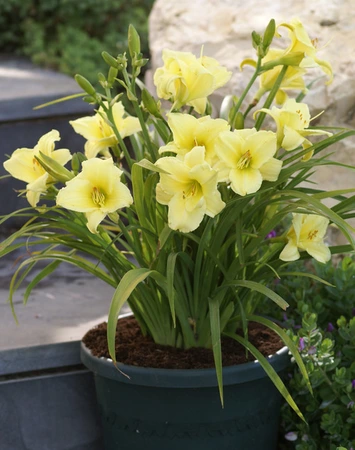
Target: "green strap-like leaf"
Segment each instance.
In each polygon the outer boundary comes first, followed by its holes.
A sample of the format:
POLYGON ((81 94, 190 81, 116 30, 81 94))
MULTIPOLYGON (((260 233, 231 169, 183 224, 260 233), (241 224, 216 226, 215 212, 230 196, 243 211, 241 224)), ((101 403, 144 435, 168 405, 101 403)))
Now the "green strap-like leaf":
POLYGON ((252 315, 247 318, 250 320, 262 324, 271 329, 279 336, 288 348, 295 360, 299 368, 301 373, 305 380, 310 393, 313 393, 312 389, 306 368, 301 357, 296 345, 283 329, 273 322, 268 319, 256 315, 252 315))
POLYGON ((313 274, 308 272, 288 271, 286 272, 280 272, 279 274, 279 278, 287 276, 298 277, 305 277, 313 279, 318 282, 320 282, 328 286, 334 287, 334 285, 319 277, 313 274))
POLYGON ((144 159, 140 161, 135 163, 137 165, 141 167, 149 170, 155 172, 160 173, 167 174, 168 172, 152 163, 148 160, 146 159, 144 159))
POLYGON ((275 386, 291 407, 304 422, 306 422, 302 414, 286 387, 277 373, 271 365, 267 360, 259 351, 259 350, 248 341, 240 336, 234 333, 227 333, 226 331, 225 335, 235 340, 240 343, 252 353, 254 357, 258 360, 261 366, 274 384, 275 386))
POLYGON ((223 408, 224 403, 223 396, 223 387, 222 364, 221 336, 220 322, 220 318, 219 305, 218 297, 213 299, 208 298, 209 304, 210 320, 212 347, 215 365, 216 372, 219 391, 221 403, 223 408))
POLYGON ((42 270, 38 273, 28 285, 25 291, 24 296, 24 302, 26 305, 29 296, 33 288, 42 280, 54 271, 61 263, 61 261, 54 261, 49 264, 42 270))
POLYGON ((167 264, 167 291, 170 309, 174 326, 175 327, 176 327, 175 304, 175 300, 174 277, 176 260, 178 255, 177 253, 172 253, 168 255, 167 264))
POLYGON ((115 340, 118 317, 122 307, 137 285, 148 277, 152 271, 145 268, 141 268, 137 269, 132 269, 125 274, 116 289, 112 298, 108 317, 107 332, 108 349, 112 359, 116 364, 115 344, 115 340))
POLYGON ((284 310, 289 306, 287 302, 280 296, 274 292, 272 290, 261 284, 253 281, 245 280, 236 280, 231 282, 232 285, 236 286, 245 287, 251 290, 253 290, 265 295, 265 296, 269 298, 273 301, 284 310))

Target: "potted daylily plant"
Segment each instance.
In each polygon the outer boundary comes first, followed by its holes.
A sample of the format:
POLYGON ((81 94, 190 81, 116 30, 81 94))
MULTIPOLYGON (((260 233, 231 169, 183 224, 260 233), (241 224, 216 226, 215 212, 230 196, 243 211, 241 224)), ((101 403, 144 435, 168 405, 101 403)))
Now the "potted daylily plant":
MULTIPOLYGON (((147 63, 140 52, 139 36, 133 27, 128 28, 128 55, 101 54, 109 67, 107 75, 99 74, 100 91, 79 74, 75 77, 83 92, 84 101, 98 105, 95 115, 71 121, 74 130, 86 139, 84 152, 72 154, 69 149, 54 149, 60 135, 54 129, 41 138, 33 149, 17 149, 3 165, 10 175, 27 183, 22 193, 27 197, 30 207, 5 217, 3 221, 14 215, 29 216, 26 224, 1 243, 1 257, 23 245, 27 253, 14 273, 10 288, 10 299, 23 278, 39 261, 48 260, 48 264, 30 283, 26 291, 26 298, 38 282, 51 273, 63 262, 81 267, 115 288, 106 326, 97 330, 98 339, 108 351, 106 357, 96 357, 91 344, 96 332, 88 336, 82 348, 83 362, 95 372, 98 396, 104 424, 106 449, 156 448, 252 449, 257 445, 264 450, 275 449, 279 398, 273 394, 280 392, 301 418, 301 413, 285 387, 278 373, 288 363, 287 351, 291 352, 309 386, 307 373, 296 346, 286 332, 258 310, 261 299, 267 298, 286 310, 286 300, 272 290, 273 282, 289 274, 287 262, 311 257, 325 263, 335 253, 353 250, 353 229, 345 220, 354 216, 353 188, 328 192, 305 185, 312 173, 323 165, 338 164, 321 152, 355 132, 351 130, 313 127, 308 105, 302 101, 307 91, 303 76, 315 67, 323 69, 328 84, 333 76, 330 64, 317 58, 317 50, 300 21, 295 20, 277 25, 271 20, 263 34, 251 33, 257 59, 244 60, 240 66, 252 65, 253 73, 245 90, 236 96, 226 97, 218 114, 211 106, 209 96, 230 79, 231 73, 214 59, 207 56, 169 50, 163 52, 163 66, 156 70, 154 77, 158 97, 166 107, 148 91, 138 77, 142 66, 147 63), (116 354, 116 346, 121 345, 123 324, 135 330, 129 346, 137 340, 143 354, 153 342, 156 354, 165 356, 175 348, 178 360, 189 351, 202 350, 213 356, 214 368, 191 369, 141 367, 138 361, 122 364, 125 352, 116 354), (252 323, 270 329, 287 348, 270 357, 264 356, 252 341, 252 323), (224 360, 231 342, 242 346, 257 362, 225 367, 224 360), (342 246, 328 246, 325 239, 329 223, 339 228, 350 244, 342 246), (134 317, 118 323, 121 308, 127 300, 134 317), (323 203, 330 198, 336 203, 330 208, 323 203), (271 46, 275 37, 281 42, 277 49, 271 46), (281 37, 281 30, 286 30, 289 38, 281 37), (124 89, 117 95, 116 86, 124 89)), ((317 278, 310 273, 300 272, 291 275, 317 278)))

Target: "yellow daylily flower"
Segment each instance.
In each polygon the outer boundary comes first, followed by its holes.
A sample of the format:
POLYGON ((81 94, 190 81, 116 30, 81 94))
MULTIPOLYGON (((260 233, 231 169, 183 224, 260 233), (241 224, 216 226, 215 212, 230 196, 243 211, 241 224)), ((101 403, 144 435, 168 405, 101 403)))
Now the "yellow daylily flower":
POLYGON ((219 64, 215 59, 203 56, 198 59, 190 52, 181 52, 165 49, 163 52, 163 58, 164 66, 157 69, 154 75, 154 83, 157 88, 157 94, 159 98, 173 101, 173 109, 178 109, 185 105, 192 106, 199 114, 203 114, 206 108, 207 102, 207 98, 213 91, 222 86, 230 79, 231 73, 219 64))
MULTIPOLYGON (((283 104, 288 98, 285 91, 290 90, 298 90, 304 93, 307 91, 303 76, 306 72, 305 68, 298 66, 288 66, 287 70, 276 95, 276 100, 277 104, 283 104)), ((279 75, 282 68, 282 64, 262 73, 259 78, 259 83, 260 87, 255 96, 258 100, 261 98, 264 93, 270 91, 273 87, 279 75)), ((264 64, 268 62, 280 59, 286 55, 285 50, 279 49, 271 48, 261 62, 264 64)))
MULTIPOLYGON (((87 141, 85 144, 85 154, 88 159, 96 157, 100 153, 109 158, 110 157, 109 148, 115 145, 117 145, 118 141, 113 129, 108 123, 106 114, 102 108, 99 108, 98 112, 92 116, 88 116, 71 121, 70 122, 76 132, 84 137, 87 141)), ((141 127, 137 118, 126 115, 122 102, 118 102, 113 105, 112 110, 115 125, 121 135, 122 139, 135 133, 141 130, 141 127)))
POLYGON ((2 164, 6 170, 15 178, 28 183, 26 187, 26 197, 31 206, 35 207, 39 200, 41 194, 46 192, 48 184, 55 182, 57 180, 50 176, 36 159, 41 153, 53 159, 63 166, 72 158, 69 149, 62 149, 54 150, 55 146, 55 142, 60 140, 60 136, 58 130, 52 130, 40 138, 34 149, 24 148, 20 148, 14 151, 10 158, 2 164))
POLYGON ((223 164, 219 173, 219 181, 224 181, 229 182, 233 191, 242 196, 248 194, 257 192, 260 188, 263 180, 272 181, 276 181, 279 175, 283 162, 273 157, 277 150, 275 133, 268 131, 258 131, 254 128, 252 129, 236 130, 233 132, 227 131, 220 134, 215 147, 216 152, 223 164))
POLYGON ((195 230, 200 224, 205 214, 211 217, 213 217, 223 209, 225 205, 217 188, 217 173, 209 165, 205 160, 205 151, 204 147, 199 146, 194 148, 182 158, 172 157, 164 157, 159 159, 155 164, 168 173, 160 173, 160 180, 156 189, 156 197, 158 202, 169 207, 168 216, 168 222, 171 229, 178 230, 185 233, 195 230))
POLYGON ((173 135, 173 141, 164 146, 159 149, 159 153, 168 152, 173 152, 180 156, 184 156, 196 146, 203 146, 205 149, 205 156, 206 162, 213 166, 218 160, 214 147, 217 139, 221 132, 230 130, 230 125, 223 119, 213 119, 209 116, 204 116, 198 119, 189 114, 171 113, 168 116, 168 123, 173 135))
MULTIPOLYGON (((301 145, 305 149, 313 145, 306 137, 312 135, 324 135, 331 136, 332 133, 322 130, 314 130, 308 129, 311 119, 308 105, 304 103, 297 103, 295 99, 288 99, 281 109, 274 107, 270 110, 264 108, 254 113, 264 112, 270 115, 275 120, 277 128, 277 143, 279 149, 281 147, 288 151, 294 150, 301 145)), ((309 160, 313 154, 313 151, 309 151, 302 159, 305 161, 309 160)))
POLYGON ((304 214, 294 213, 291 227, 287 234, 288 242, 280 255, 280 259, 283 261, 294 261, 300 258, 299 250, 306 252, 320 262, 324 263, 330 260, 331 256, 329 248, 323 241, 329 223, 328 219, 320 215, 304 214))
POLYGON ((327 84, 330 84, 333 80, 333 71, 329 62, 320 59, 316 57, 317 50, 316 45, 318 40, 311 40, 303 25, 299 19, 294 18, 288 23, 283 23, 278 26, 281 27, 286 27, 289 31, 289 36, 291 40, 291 43, 285 53, 296 52, 301 52, 305 54, 305 57, 300 64, 300 67, 307 69, 312 67, 319 66, 329 78, 327 84))
POLYGON ((58 205, 67 209, 84 213, 87 219, 87 226, 91 233, 97 233, 97 227, 107 214, 112 213, 122 208, 130 206, 133 201, 130 190, 119 180, 123 172, 114 165, 112 158, 104 159, 96 158, 92 158, 82 163, 82 171, 74 178, 66 183, 66 187, 62 188, 58 193, 56 201, 58 205))

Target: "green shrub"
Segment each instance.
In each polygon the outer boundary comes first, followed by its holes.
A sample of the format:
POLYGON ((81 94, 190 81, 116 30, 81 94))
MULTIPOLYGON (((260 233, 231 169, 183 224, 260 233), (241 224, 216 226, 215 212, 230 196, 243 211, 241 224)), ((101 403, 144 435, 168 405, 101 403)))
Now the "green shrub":
POLYGON ((0 51, 4 53, 15 53, 29 56, 35 64, 55 69, 67 74, 73 75, 79 72, 91 81, 96 82, 96 73, 107 69, 100 55, 104 50, 114 55, 123 52, 127 46, 126 38, 128 26, 131 22, 141 35, 143 53, 148 54, 147 18, 154 0, 130 0, 129 2, 121 0, 44 0, 40 1, 32 0, 9 0, 0 3, 0 29, 5 30, 0 33, 0 51))
POLYGON ((313 390, 313 396, 308 392, 303 378, 295 366, 290 370, 287 381, 288 389, 303 413, 307 423, 303 423, 285 404, 281 416, 280 449, 311 450, 335 450, 342 446, 346 450, 353 450, 355 446, 355 286, 355 258, 346 257, 336 265, 329 263, 324 265, 317 263, 306 267, 299 263, 292 265, 292 270, 312 272, 334 286, 326 285, 308 278, 297 276, 284 279, 275 285, 275 290, 283 295, 290 304, 289 312, 282 318, 290 328, 289 333, 297 344, 307 368, 313 390))

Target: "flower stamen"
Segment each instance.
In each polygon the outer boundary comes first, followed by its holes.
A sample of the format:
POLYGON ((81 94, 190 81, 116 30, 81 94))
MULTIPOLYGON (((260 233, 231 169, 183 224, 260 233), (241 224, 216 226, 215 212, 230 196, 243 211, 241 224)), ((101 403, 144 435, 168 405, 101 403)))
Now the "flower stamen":
POLYGON ((92 193, 92 199, 95 205, 102 207, 105 205, 105 195, 96 187, 94 187, 92 193))
POLYGON ((318 235, 318 230, 316 229, 317 230, 313 230, 308 233, 308 239, 312 241, 315 237, 316 239, 317 233, 318 235))
POLYGON ((197 181, 193 181, 195 182, 190 183, 187 189, 183 191, 183 199, 184 199, 195 196, 196 193, 200 191, 201 191, 201 187, 197 181))
POLYGON ((246 152, 242 155, 237 163, 236 168, 241 170, 244 169, 248 168, 250 165, 252 158, 250 151, 249 149, 247 152, 246 152))

